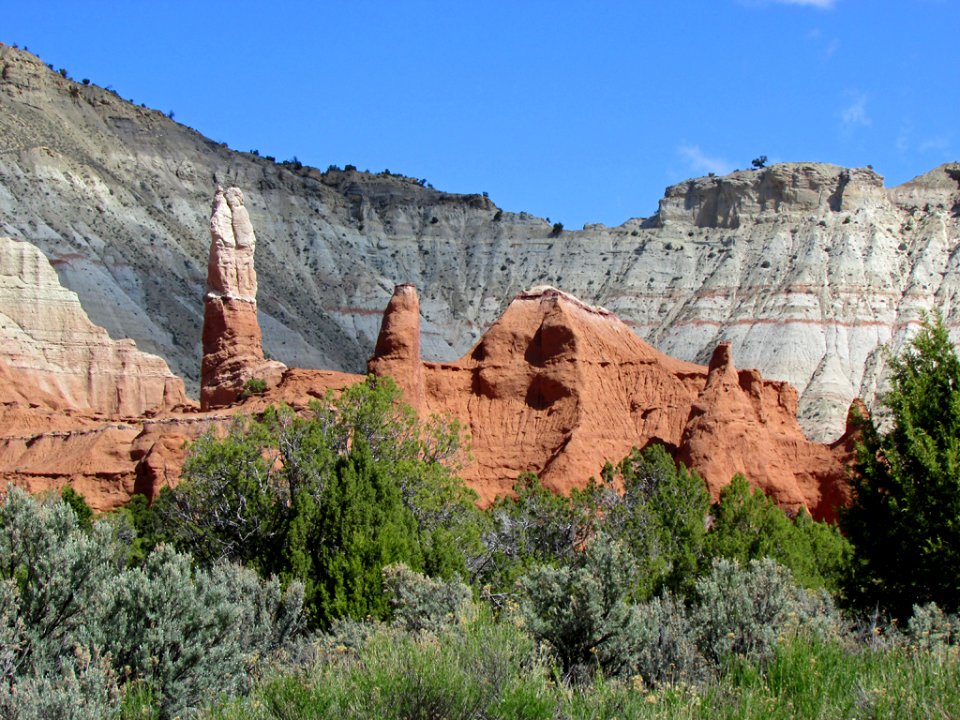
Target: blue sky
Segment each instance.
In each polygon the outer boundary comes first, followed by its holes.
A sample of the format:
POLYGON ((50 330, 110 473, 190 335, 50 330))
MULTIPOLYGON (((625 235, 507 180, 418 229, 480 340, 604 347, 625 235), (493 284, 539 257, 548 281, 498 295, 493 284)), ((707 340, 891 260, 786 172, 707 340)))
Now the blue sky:
POLYGON ((175 114, 176 119, 229 146, 319 166, 352 164, 371 171, 389 170, 429 180, 436 188, 453 192, 487 192, 501 208, 547 216, 573 230, 588 222, 616 223, 653 213, 665 187, 684 178, 746 167, 761 153, 776 161, 815 160, 850 166, 872 165, 892 186, 960 156, 960 3, 953 0, 697 0, 666 2, 453 2, 353 1, 195 3, 157 2, 34 2, 7 2, 0 27, 0 41, 27 47, 74 77, 113 87, 121 96, 175 114))

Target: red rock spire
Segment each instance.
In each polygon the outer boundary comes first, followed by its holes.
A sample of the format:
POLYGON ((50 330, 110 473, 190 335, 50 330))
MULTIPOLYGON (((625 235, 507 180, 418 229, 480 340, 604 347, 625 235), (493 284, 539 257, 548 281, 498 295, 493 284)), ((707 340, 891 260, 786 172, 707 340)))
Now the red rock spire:
POLYGON ((211 242, 208 265, 207 290, 204 303, 203 356, 201 371, 201 408, 206 409, 228 405, 236 401, 246 381, 252 378, 263 379, 269 388, 278 384, 286 368, 282 363, 264 359, 256 303, 257 283, 254 261, 256 239, 240 189, 230 188, 225 191, 218 189, 213 202, 210 226, 211 242))
POLYGON ((380 376, 391 376, 403 391, 406 402, 420 413, 424 407, 424 371, 420 356, 420 321, 419 300, 416 287, 410 283, 396 286, 384 314, 374 354, 368 362, 368 372, 380 376))

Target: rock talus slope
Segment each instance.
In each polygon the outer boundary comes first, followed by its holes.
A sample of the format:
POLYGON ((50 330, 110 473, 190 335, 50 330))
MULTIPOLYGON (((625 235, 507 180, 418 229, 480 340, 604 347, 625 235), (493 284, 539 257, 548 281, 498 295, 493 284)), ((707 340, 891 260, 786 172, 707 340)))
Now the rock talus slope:
POLYGON ((738 363, 796 386, 802 426, 811 438, 833 439, 843 432, 846 408, 855 396, 872 402, 884 378, 883 343, 899 350, 924 309, 939 307, 953 331, 958 327, 960 164, 948 163, 893 189, 871 170, 812 163, 793 163, 682 182, 667 189, 657 211, 615 227, 591 225, 553 237, 551 223, 526 213, 501 210, 482 194, 460 195, 439 192, 412 178, 333 169, 326 172, 230 149, 152 110, 136 106, 107 90, 62 78, 29 53, 0 44, 0 233, 28 240, 50 257, 64 285, 77 293, 91 318, 116 338, 132 337, 141 349, 161 355, 194 393, 199 387, 198 349, 201 343, 209 232, 208 199, 219 184, 244 187, 245 205, 258 232, 259 318, 265 353, 289 366, 361 371, 376 342, 382 310, 397 283, 421 287, 422 355, 431 361, 464 354, 505 310, 509 299, 528 287, 550 283, 616 313, 645 340, 672 356, 706 365, 718 343, 729 342, 738 363))

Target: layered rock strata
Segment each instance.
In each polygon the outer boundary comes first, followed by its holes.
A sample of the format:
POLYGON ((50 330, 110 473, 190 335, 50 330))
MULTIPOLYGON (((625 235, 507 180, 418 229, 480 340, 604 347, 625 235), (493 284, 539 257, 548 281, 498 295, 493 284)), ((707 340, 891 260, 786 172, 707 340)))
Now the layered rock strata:
MULTIPOLYGON (((453 363, 423 362, 420 356, 421 312, 416 287, 401 284, 386 307, 374 355, 367 364, 371 373, 392 376, 418 413, 456 418, 469 431, 472 455, 462 474, 485 504, 511 490, 518 475, 534 471, 554 490, 566 493, 597 475, 606 461, 618 461, 634 448, 660 442, 701 473, 714 496, 739 471, 789 509, 807 508, 815 517, 833 517, 835 505, 845 499, 844 464, 852 455, 849 436, 829 447, 806 441, 796 421, 797 393, 788 383, 765 380, 756 370, 736 371, 728 344, 718 346, 709 367, 674 359, 651 347, 610 311, 590 305, 552 287, 538 287, 518 295, 469 353, 453 363)), ((203 408, 160 406, 151 418, 104 419, 80 407, 57 386, 31 403, 22 395, 9 397, 2 409, 5 433, 0 439, 0 477, 36 490, 56 489, 68 482, 87 496, 95 510, 114 508, 138 491, 152 497, 163 487, 178 481, 188 442, 209 431, 223 432, 236 412, 260 412, 269 404, 284 402, 298 410, 363 378, 333 371, 286 369, 263 358, 256 308, 255 238, 239 190, 218 191, 213 206, 203 365, 203 408), (267 380, 263 394, 241 396, 244 381, 255 376, 267 380)), ((0 365, 15 382, 19 370, 0 365)))
POLYGON ((221 407, 235 403, 248 380, 261 379, 268 388, 278 385, 286 368, 284 364, 264 358, 261 332, 257 316, 257 278, 254 262, 256 239, 241 190, 232 187, 225 191, 218 189, 213 202, 210 224, 211 239, 204 306, 200 402, 203 409, 221 407))
POLYGON ((140 416, 188 403, 182 380, 175 376, 162 358, 140 351, 131 339, 113 340, 106 331, 89 320, 75 293, 63 287, 47 258, 32 244, 0 236, 0 373, 5 379, 0 390, 0 403, 9 401, 34 403, 53 409, 69 408, 111 415, 140 416))
MULTIPOLYGON (((922 311, 940 307, 953 333, 958 328, 960 164, 949 162, 897 187, 886 187, 874 170, 805 162, 687 180, 668 188, 655 213, 612 227, 596 224, 552 238, 552 223, 529 214, 500 208, 481 194, 442 193, 409 177, 334 169, 325 172, 230 149, 159 113, 127 102, 109 90, 64 79, 32 54, 0 44, 0 232, 32 241, 52 260, 64 285, 78 293, 91 319, 117 337, 132 337, 142 349, 161 354, 195 393, 201 377, 196 359, 204 312, 195 299, 203 294, 207 266, 208 200, 216 184, 242 186, 260 237, 259 311, 265 353, 293 367, 326 367, 359 373, 373 350, 383 309, 396 282, 411 282, 422 288, 422 356, 434 360, 463 355, 503 312, 509 299, 525 288, 548 283, 612 310, 647 341, 672 356, 706 365, 717 343, 729 342, 739 363, 797 387, 802 426, 810 437, 831 441, 843 432, 845 410, 854 396, 873 402, 885 378, 884 343, 896 352, 909 338, 922 311)), ((639 198, 638 214, 656 206, 656 198, 639 198)))

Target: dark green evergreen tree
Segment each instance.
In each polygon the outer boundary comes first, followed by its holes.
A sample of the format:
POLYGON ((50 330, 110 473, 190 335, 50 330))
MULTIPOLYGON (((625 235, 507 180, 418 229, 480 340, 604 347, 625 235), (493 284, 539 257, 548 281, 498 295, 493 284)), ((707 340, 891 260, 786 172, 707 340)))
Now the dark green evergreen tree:
POLYGON ((328 626, 339 617, 385 617, 390 610, 382 588, 382 568, 401 561, 415 571, 423 568, 423 559, 414 516, 403 503, 398 485, 392 477, 375 463, 365 440, 359 437, 349 454, 338 459, 334 470, 317 498, 305 493, 297 497, 298 508, 286 543, 291 575, 305 580, 305 608, 310 618, 319 626, 328 626))
POLYGON ((300 416, 287 407, 268 408, 260 419, 240 418, 226 437, 206 436, 193 445, 180 485, 160 497, 155 510, 166 522, 169 538, 207 565, 221 559, 241 561, 262 572, 304 582, 307 608, 312 621, 325 626, 339 616, 382 616, 386 611, 380 577, 382 565, 403 561, 412 568, 448 578, 468 571, 468 559, 480 555, 480 522, 473 495, 454 474, 461 436, 459 426, 438 421, 423 423, 400 400, 400 392, 389 378, 371 378, 315 405, 308 416, 300 416))
POLYGON ((793 520, 771 499, 758 489, 751 490, 745 477, 738 474, 721 492, 720 497, 711 509, 712 521, 711 530, 706 539, 706 556, 710 558, 725 558, 739 561, 743 566, 749 561, 768 557, 789 568, 798 583, 809 588, 839 589, 843 570, 850 554, 849 545, 834 526, 824 522, 816 522, 802 509, 793 520))
POLYGON ((891 360, 891 390, 883 400, 891 416, 890 430, 881 431, 871 419, 861 419, 862 438, 852 479, 854 498, 851 506, 842 516, 842 527, 856 548, 848 589, 851 601, 864 606, 881 606, 902 619, 910 615, 913 605, 932 601, 951 613, 960 609, 960 362, 939 314, 925 320, 922 329, 900 356, 891 360))
POLYGON ((606 469, 607 497, 612 499, 603 503, 604 530, 627 544, 640 568, 638 592, 639 597, 648 597, 666 588, 679 593, 691 589, 702 557, 706 518, 710 501, 704 482, 696 473, 675 462, 664 446, 657 444, 640 451, 635 449, 620 463, 615 471, 611 468, 606 469), (616 496, 617 479, 623 486, 622 495, 616 496))

